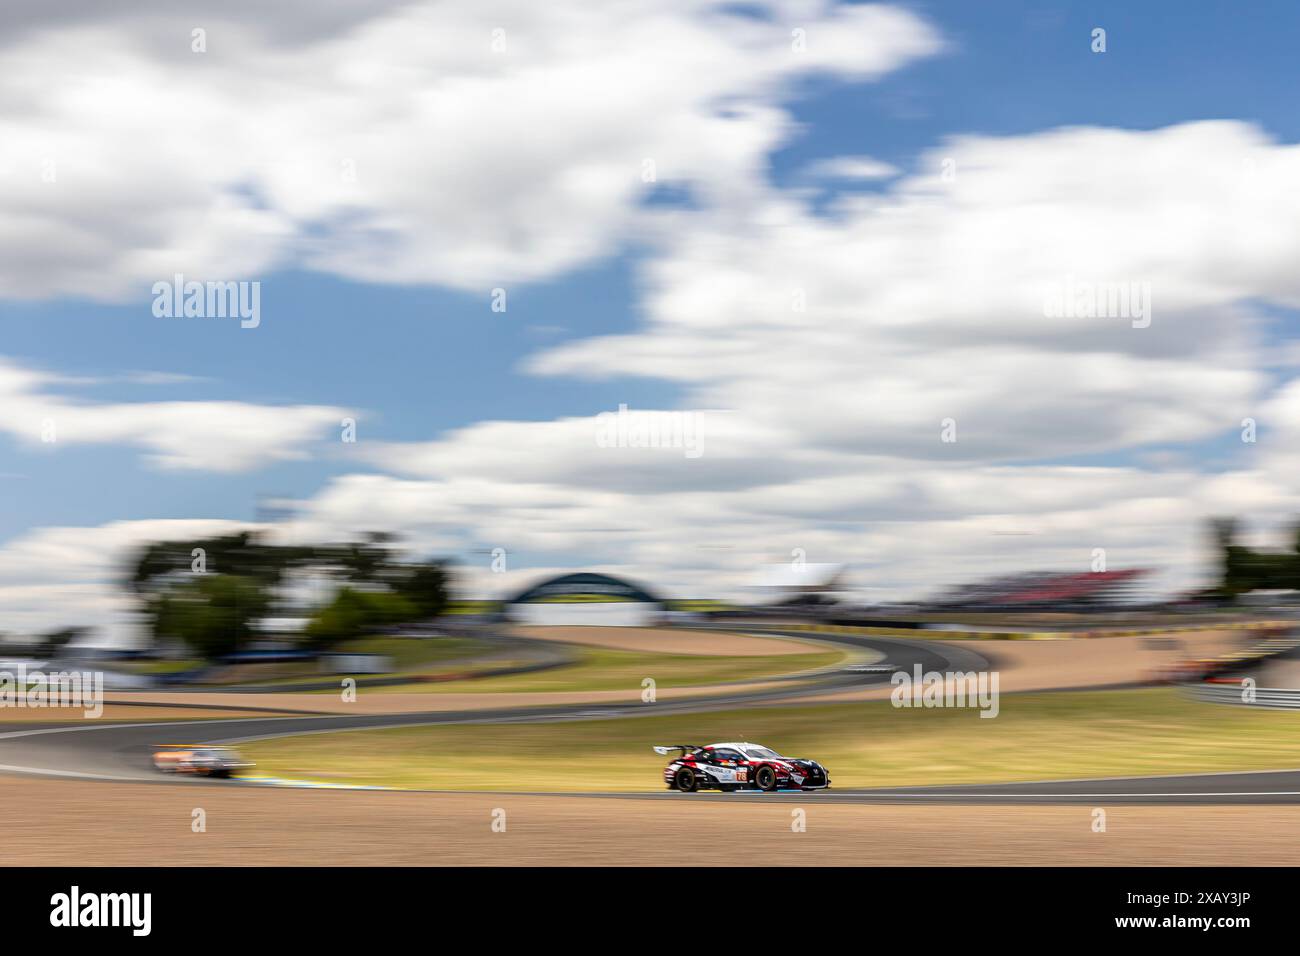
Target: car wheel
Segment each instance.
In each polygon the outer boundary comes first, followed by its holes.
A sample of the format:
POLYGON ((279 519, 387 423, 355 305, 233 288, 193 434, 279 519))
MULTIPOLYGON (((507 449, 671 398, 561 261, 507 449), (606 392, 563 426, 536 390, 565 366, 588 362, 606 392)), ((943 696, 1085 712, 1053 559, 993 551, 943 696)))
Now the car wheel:
POLYGON ((698 786, 694 771, 689 768, 683 767, 677 771, 674 778, 674 782, 677 789, 683 792, 693 792, 697 790, 698 786))
POLYGON ((771 792, 777 790, 777 775, 775 769, 769 766, 764 766, 759 768, 754 777, 755 784, 760 790, 771 792))

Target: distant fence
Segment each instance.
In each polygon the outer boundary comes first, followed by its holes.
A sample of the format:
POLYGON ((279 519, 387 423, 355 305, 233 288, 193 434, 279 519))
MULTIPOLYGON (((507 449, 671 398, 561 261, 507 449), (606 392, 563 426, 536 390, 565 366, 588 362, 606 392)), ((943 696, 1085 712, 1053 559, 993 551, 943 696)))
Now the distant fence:
POLYGON ((1278 709, 1300 709, 1300 690, 1280 688, 1255 688, 1252 693, 1254 700, 1247 700, 1248 695, 1244 687, 1239 682, 1211 684, 1201 683, 1182 686, 1195 699, 1208 702, 1278 709))

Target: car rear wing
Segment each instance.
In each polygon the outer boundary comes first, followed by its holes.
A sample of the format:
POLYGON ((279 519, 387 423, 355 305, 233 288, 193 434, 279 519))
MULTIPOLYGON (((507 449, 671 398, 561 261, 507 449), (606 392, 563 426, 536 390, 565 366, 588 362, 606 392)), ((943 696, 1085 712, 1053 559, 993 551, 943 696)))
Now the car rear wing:
POLYGON ((657 745, 653 746, 653 750, 658 754, 663 755, 667 755, 675 751, 679 751, 684 754, 695 750, 700 749, 700 745, 689 745, 680 744, 676 745, 657 745))

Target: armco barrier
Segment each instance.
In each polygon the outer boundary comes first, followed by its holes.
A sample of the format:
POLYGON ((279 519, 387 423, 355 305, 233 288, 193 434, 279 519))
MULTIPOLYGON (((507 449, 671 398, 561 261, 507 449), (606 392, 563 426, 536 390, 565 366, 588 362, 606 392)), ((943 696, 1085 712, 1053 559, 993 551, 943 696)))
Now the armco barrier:
POLYGON ((1203 684, 1183 685, 1184 689, 1197 699, 1208 702, 1278 709, 1300 709, 1300 690, 1279 688, 1257 688, 1253 690, 1253 700, 1250 700, 1245 688, 1239 683, 1233 684, 1203 684))

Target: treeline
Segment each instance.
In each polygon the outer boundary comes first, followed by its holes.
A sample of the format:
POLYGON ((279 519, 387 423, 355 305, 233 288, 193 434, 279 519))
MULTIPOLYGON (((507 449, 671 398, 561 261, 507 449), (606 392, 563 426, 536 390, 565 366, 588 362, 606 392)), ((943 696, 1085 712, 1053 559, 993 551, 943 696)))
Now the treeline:
POLYGON ((1220 568, 1220 583, 1217 590, 1221 596, 1230 599, 1254 590, 1285 590, 1300 589, 1300 523, 1295 524, 1290 532, 1289 548, 1284 550, 1257 550, 1238 544, 1238 522, 1232 518, 1219 518, 1212 522, 1212 537, 1218 551, 1220 568))
POLYGON ((127 582, 139 598, 148 631, 156 644, 163 639, 180 639, 199 657, 211 660, 242 650, 262 634, 258 623, 276 615, 304 616, 292 610, 306 598, 293 598, 291 591, 312 581, 323 582, 333 593, 328 603, 312 609, 305 629, 293 636, 304 649, 321 650, 383 626, 428 619, 444 611, 448 600, 448 568, 444 561, 410 561, 397 548, 391 536, 375 533, 358 542, 341 545, 303 546, 272 544, 253 531, 187 542, 153 542, 139 554, 127 582))

